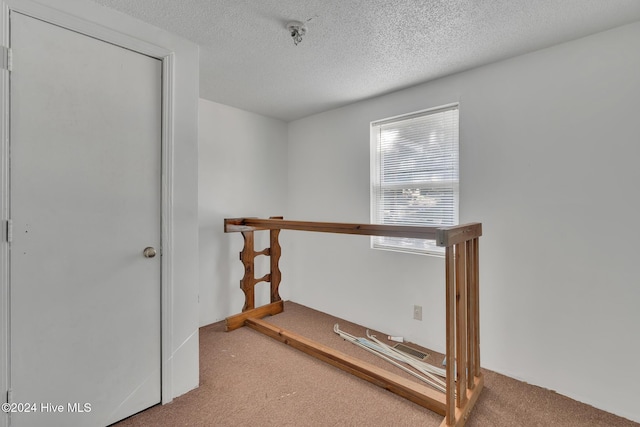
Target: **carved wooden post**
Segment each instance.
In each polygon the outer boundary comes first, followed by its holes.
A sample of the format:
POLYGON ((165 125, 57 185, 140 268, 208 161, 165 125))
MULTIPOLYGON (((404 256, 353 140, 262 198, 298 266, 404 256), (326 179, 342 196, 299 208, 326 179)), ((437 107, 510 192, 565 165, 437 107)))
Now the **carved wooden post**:
MULTIPOLYGON (((277 229, 270 229, 270 277, 271 287, 270 302, 273 303, 281 300, 279 293, 279 287, 281 280, 281 272, 279 268, 279 260, 281 256, 281 247, 278 239, 281 230, 277 229)), ((282 220, 283 216, 273 216, 269 218, 274 219, 282 220)))
MULTIPOLYGON (((254 250, 254 231, 241 231, 244 239, 244 247, 240 254, 240 259, 245 267, 244 275, 240 282, 240 287, 245 295, 245 303, 242 310, 244 312, 255 308, 255 285, 263 281, 271 283, 270 303, 281 301, 278 288, 281 280, 281 272, 279 268, 279 261, 281 254, 281 247, 278 240, 280 230, 272 230, 270 232, 270 247, 258 252, 254 250), (255 278, 255 258, 260 255, 270 256, 270 273, 258 279, 255 278)), ((283 217, 272 217, 269 219, 283 219, 283 217)))
POLYGON ((279 268, 279 261, 281 254, 281 247, 278 240, 280 230, 270 230, 270 268, 271 272, 270 276, 271 282, 271 295, 270 302, 273 303, 281 300, 279 293, 279 287, 281 279, 281 272, 279 268))
POLYGON ((245 267, 244 275, 240 282, 240 287, 245 295, 245 302, 242 311, 246 311, 255 308, 255 298, 254 287, 255 283, 254 272, 254 261, 255 257, 254 246, 254 231, 243 231, 241 233, 244 239, 244 247, 240 254, 240 259, 245 267))

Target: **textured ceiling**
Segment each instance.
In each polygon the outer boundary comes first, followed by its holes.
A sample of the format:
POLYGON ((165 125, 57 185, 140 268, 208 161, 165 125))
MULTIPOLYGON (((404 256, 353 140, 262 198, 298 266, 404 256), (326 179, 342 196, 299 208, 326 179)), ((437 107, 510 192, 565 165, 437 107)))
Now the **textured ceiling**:
POLYGON ((191 40, 200 45, 200 94, 202 98, 288 121, 495 61, 640 20, 640 0, 257 0, 92 0, 97 3, 117 10, 191 40), (307 35, 296 47, 285 27, 289 20, 307 21, 307 35))

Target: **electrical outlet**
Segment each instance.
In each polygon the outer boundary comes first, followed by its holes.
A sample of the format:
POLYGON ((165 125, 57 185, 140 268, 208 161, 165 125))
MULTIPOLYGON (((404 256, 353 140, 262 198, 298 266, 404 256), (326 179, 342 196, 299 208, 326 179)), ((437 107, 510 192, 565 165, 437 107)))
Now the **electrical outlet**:
POLYGON ((413 318, 416 320, 422 321, 422 306, 418 305, 414 305, 413 312, 413 318))

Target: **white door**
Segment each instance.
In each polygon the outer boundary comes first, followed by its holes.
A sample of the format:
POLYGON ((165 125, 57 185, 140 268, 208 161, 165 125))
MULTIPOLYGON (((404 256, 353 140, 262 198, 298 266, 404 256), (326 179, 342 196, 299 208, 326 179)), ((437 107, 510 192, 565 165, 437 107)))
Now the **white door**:
POLYGON ((160 328, 161 92, 162 70, 161 61, 12 11, 10 18, 11 46, 13 57, 10 88, 10 209, 14 228, 10 248, 10 379, 13 402, 33 404, 30 413, 11 413, 12 426, 105 426, 160 402, 161 355, 160 328), (159 255, 145 258, 142 251, 147 247, 154 247, 159 255))

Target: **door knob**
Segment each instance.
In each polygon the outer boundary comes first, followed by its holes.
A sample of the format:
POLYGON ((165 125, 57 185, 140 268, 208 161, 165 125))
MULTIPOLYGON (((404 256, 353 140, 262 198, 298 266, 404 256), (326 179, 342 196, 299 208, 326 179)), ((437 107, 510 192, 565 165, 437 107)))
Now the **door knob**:
POLYGON ((152 247, 146 247, 143 251, 143 253, 144 257, 148 258, 152 258, 156 256, 156 249, 152 247))

